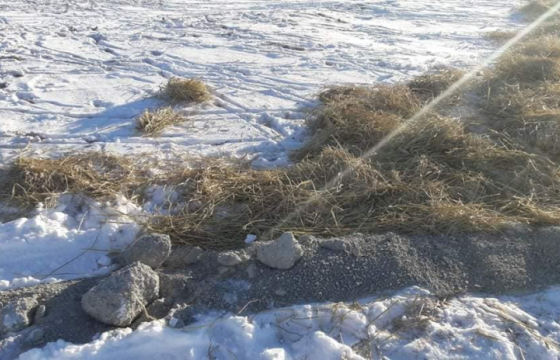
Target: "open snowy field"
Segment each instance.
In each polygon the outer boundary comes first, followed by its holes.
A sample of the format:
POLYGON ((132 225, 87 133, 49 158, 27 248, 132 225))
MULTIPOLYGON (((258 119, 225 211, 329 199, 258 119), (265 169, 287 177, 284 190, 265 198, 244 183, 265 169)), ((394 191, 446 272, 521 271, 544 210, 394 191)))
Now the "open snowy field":
POLYGON ((258 157, 255 166, 286 165, 286 151, 299 146, 305 137, 302 108, 314 104, 314 94, 328 84, 391 82, 401 81, 434 67, 446 65, 464 68, 478 63, 496 47, 480 37, 490 30, 519 27, 510 14, 518 0, 468 0, 420 1, 416 0, 334 1, 291 0, 283 1, 97 0, 15 0, 0 2, 0 160, 12 159, 25 147, 32 154, 92 149, 130 153, 214 155, 226 155, 258 157), (172 76, 201 78, 214 88, 216 100, 201 108, 185 108, 195 122, 169 130, 159 138, 142 138, 135 130, 135 118, 145 109, 159 105, 153 94, 172 76))

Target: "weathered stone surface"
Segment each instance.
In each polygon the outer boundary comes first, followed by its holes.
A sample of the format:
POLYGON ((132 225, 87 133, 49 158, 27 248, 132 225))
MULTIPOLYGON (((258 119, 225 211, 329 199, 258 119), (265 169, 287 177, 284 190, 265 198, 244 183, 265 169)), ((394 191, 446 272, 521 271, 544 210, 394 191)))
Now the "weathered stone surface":
POLYGON ((348 248, 347 244, 344 240, 338 239, 329 239, 327 240, 322 240, 320 243, 320 247, 328 249, 332 251, 338 252, 342 252, 347 251, 348 248))
POLYGON ((202 257, 204 250, 199 247, 185 246, 179 246, 173 250, 171 254, 164 264, 163 263, 164 268, 171 269, 182 269, 190 265, 193 265, 199 262, 202 257))
POLYGON ((45 316, 46 310, 46 306, 44 305, 39 305, 35 313, 33 323, 35 323, 37 322, 45 316))
POLYGON ((274 241, 260 245, 257 251, 257 257, 260 262, 272 268, 279 269, 291 269, 295 264, 303 255, 303 249, 291 232, 286 232, 281 237, 274 241))
POLYGON ((153 271, 150 267, 141 263, 137 262, 122 269, 114 273, 87 292, 82 298, 82 306, 85 312, 97 320, 109 325, 120 326, 128 326, 144 310, 147 305, 158 297, 159 291, 159 278, 157 273, 153 271))
POLYGON ((1 309, 0 310, 0 335, 20 331, 30 325, 32 320, 32 311, 38 306, 38 302, 33 298, 20 298, 8 304, 1 309))
POLYGON ((251 263, 245 270, 249 279, 253 279, 257 277, 258 273, 258 269, 255 263, 251 263))
POLYGON ((228 267, 235 266, 240 264, 250 259, 250 256, 244 252, 238 251, 229 251, 218 254, 217 260, 219 264, 228 267))
POLYGON ((121 257, 125 265, 129 265, 136 262, 140 262, 154 269, 158 268, 166 261, 170 254, 171 250, 171 241, 169 235, 159 234, 148 234, 137 239, 131 246, 121 253, 121 257))

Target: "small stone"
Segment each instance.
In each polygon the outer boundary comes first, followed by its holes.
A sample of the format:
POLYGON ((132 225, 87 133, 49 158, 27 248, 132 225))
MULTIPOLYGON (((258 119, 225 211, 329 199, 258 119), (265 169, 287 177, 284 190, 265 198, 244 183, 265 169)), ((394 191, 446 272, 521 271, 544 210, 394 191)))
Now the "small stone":
POLYGON ((30 333, 28 339, 32 342, 38 342, 42 340, 44 338, 45 334, 44 330, 37 328, 30 333))
POLYGON ((169 257, 171 249, 171 241, 169 235, 159 234, 148 234, 150 235, 145 235, 137 239, 131 246, 121 253, 121 257, 124 261, 125 266, 136 262, 140 262, 151 267, 153 269, 159 268, 165 261, 169 257))
POLYGON ((194 264, 198 263, 204 254, 204 250, 199 247, 183 246, 179 246, 174 250, 166 261, 163 266, 169 269, 181 269, 194 264))
POLYGON ((338 239, 327 239, 329 240, 324 240, 320 242, 320 247, 336 252, 344 252, 348 250, 348 247, 345 241, 338 239))
POLYGON ((256 264, 252 263, 246 268, 246 270, 247 274, 249 278, 249 279, 253 279, 257 277, 258 271, 256 264))
POLYGON ((279 289, 274 292, 274 293, 279 296, 284 296, 288 293, 286 291, 282 289, 279 289))
POLYGON ((34 319, 33 323, 36 323, 45 316, 46 310, 46 306, 44 305, 39 305, 35 313, 34 319))
POLYGON ((228 267, 230 267, 238 265, 245 261, 249 260, 250 257, 246 254, 242 252, 229 251, 218 254, 218 258, 217 260, 219 264, 228 267))
POLYGON ((183 328, 185 325, 183 320, 178 318, 177 318, 174 317, 169 320, 169 326, 173 328, 183 328))
POLYGON ((220 275, 229 274, 233 271, 236 271, 230 267, 223 266, 219 266, 218 269, 218 274, 220 275))
POLYGON ((268 243, 262 244, 258 247, 257 255, 258 260, 269 267, 279 269, 284 269, 284 270, 292 268, 295 264, 303 255, 304 251, 291 232, 285 233, 276 240, 268 243))
POLYGON ((97 320, 106 324, 123 327, 129 326, 132 322, 146 307, 146 306, 157 298, 159 293, 159 278, 157 273, 153 271, 150 267, 139 262, 137 262, 122 269, 114 273, 87 292, 82 298, 82 306, 85 312, 97 320))
POLYGON ((33 298, 21 298, 8 304, 1 309, 0 310, 0 334, 5 334, 20 331, 30 325, 31 321, 31 314, 34 308, 38 306, 38 302, 33 298))
POLYGON ((317 238, 311 235, 303 235, 298 238, 298 242, 302 245, 309 246, 313 244, 313 243, 317 241, 317 238))

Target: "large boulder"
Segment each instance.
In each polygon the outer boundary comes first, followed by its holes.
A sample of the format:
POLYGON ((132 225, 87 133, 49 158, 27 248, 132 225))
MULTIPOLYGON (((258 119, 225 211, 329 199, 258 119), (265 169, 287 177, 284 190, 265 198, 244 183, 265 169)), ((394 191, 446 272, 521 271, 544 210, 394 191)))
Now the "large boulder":
POLYGON ((257 259, 262 263, 272 268, 285 270, 293 267, 298 260, 302 257, 304 252, 302 246, 297 241, 291 232, 286 232, 281 237, 276 240, 259 246, 257 250, 257 259))
POLYGON ((97 320, 106 324, 123 327, 130 325, 133 321, 145 308, 148 304, 157 299, 159 292, 159 278, 157 273, 153 271, 150 267, 141 263, 137 262, 122 269, 114 273, 87 292, 82 298, 82 307, 86 313, 97 320))
POLYGON ((21 298, 8 304, 0 309, 0 336, 9 333, 14 333, 22 330, 31 324, 32 320, 32 314, 34 310, 38 305, 38 302, 33 298, 21 298))
POLYGON ((153 269, 159 268, 167 259, 169 257, 171 250, 171 241, 169 235, 159 234, 148 234, 139 238, 129 247, 121 253, 121 257, 125 265, 128 265, 136 262, 140 262, 151 267, 153 269))

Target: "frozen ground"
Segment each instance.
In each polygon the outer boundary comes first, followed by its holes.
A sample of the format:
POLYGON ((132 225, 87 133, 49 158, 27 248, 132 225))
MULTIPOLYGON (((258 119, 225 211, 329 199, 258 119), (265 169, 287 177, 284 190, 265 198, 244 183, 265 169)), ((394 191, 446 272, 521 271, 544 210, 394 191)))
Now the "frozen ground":
POLYGON ((127 329, 105 333, 87 345, 74 345, 61 341, 24 353, 19 360, 109 359, 240 359, 271 360, 306 359, 310 360, 369 359, 464 359, 468 358, 487 359, 558 359, 560 355, 558 343, 560 339, 560 288, 554 288, 534 294, 516 297, 486 298, 473 295, 463 296, 449 300, 439 300, 420 288, 412 288, 388 297, 365 300, 351 304, 313 304, 270 311, 251 316, 209 314, 200 316, 195 324, 179 330, 168 327, 163 320, 144 324, 135 331, 127 329))
POLYGON ((147 152, 164 156, 176 154, 257 156, 256 166, 285 165, 287 151, 300 145, 305 137, 301 109, 312 104, 314 95, 327 84, 390 82, 402 80, 435 66, 450 65, 464 68, 479 62, 495 46, 481 39, 481 34, 490 30, 520 26, 509 15, 517 0, 378 0, 370 1, 252 0, 238 1, 222 0, 204 1, 182 0, 5 0, 0 3, 0 161, 10 159, 29 145, 29 154, 91 149, 132 153, 147 152), (152 95, 171 76, 195 77, 203 79, 215 89, 216 101, 199 108, 187 108, 195 123, 171 129, 158 139, 141 138, 134 130, 134 119, 142 110, 159 105, 152 95))

